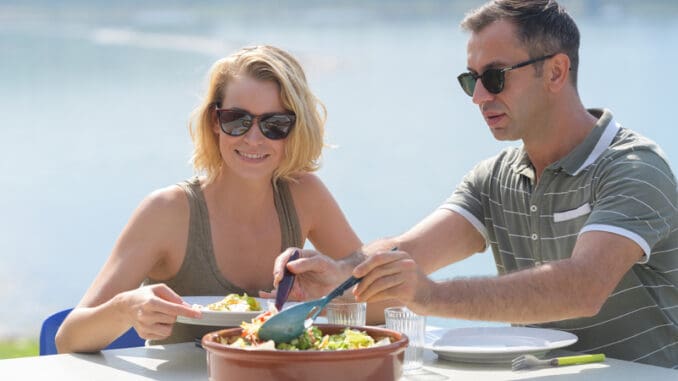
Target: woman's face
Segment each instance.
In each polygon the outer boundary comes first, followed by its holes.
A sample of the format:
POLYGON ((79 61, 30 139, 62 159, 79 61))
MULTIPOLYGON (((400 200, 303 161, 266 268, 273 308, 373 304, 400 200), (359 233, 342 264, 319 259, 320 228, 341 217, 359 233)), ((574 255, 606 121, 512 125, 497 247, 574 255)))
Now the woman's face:
MULTIPOLYGON (((243 178, 254 179, 263 178, 270 180, 274 171, 280 164, 283 158, 284 148, 286 139, 272 140, 264 136, 259 127, 259 118, 255 118, 251 128, 243 135, 234 137, 222 132, 218 123, 215 123, 214 130, 218 135, 221 155, 225 165, 225 170, 243 178)), ((260 115, 270 113, 283 113, 287 111, 283 106, 279 93, 279 87, 275 82, 258 80, 246 75, 240 75, 233 78, 226 87, 222 103, 218 108, 225 109, 237 109, 253 115, 260 115)))

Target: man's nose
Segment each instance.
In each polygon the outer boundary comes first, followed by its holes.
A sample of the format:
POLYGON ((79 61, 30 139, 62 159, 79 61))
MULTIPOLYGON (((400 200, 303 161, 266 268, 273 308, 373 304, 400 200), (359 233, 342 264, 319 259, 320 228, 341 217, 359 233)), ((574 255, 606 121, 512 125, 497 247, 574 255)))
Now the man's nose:
POLYGON ((489 101, 493 99, 495 95, 487 90, 482 83, 482 82, 479 78, 475 85, 472 98, 473 104, 480 105, 489 101))

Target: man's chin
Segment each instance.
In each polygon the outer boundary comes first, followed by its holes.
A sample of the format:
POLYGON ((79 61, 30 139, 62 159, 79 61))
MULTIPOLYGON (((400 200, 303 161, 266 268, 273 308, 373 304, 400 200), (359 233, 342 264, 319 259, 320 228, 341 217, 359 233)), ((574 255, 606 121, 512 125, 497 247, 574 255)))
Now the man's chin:
POLYGON ((515 141, 520 140, 520 137, 513 136, 513 135, 509 133, 509 131, 503 128, 492 128, 491 126, 490 130, 495 139, 499 141, 515 141))

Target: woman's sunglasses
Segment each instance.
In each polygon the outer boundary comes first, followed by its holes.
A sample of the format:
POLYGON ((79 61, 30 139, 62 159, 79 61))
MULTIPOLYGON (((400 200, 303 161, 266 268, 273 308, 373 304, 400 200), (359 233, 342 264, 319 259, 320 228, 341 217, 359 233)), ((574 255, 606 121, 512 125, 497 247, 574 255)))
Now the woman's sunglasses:
POLYGON ((519 63, 510 67, 489 69, 481 74, 476 74, 469 72, 460 74, 457 78, 462 88, 467 95, 473 96, 477 80, 480 79, 485 89, 493 94, 498 94, 503 90, 505 82, 505 72, 527 66, 532 64, 555 56, 555 54, 550 54, 519 63))
POLYGON ((286 138, 294 127, 296 120, 296 115, 293 113, 267 113, 259 115, 253 115, 248 112, 237 109, 221 109, 217 108, 216 111, 221 130, 226 134, 234 137, 241 136, 248 132, 254 123, 255 119, 259 120, 258 124, 261 132, 266 138, 273 140, 278 140, 286 138))

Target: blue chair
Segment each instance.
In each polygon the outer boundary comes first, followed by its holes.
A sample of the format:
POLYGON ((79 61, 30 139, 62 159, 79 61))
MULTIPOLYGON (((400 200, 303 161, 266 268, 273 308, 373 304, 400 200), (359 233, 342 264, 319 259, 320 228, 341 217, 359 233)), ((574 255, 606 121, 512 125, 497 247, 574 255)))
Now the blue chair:
MULTIPOLYGON (((57 351, 55 343, 55 336, 60 326, 67 315, 71 312, 72 308, 70 308, 54 314, 45 319, 42 325, 39 340, 39 353, 41 356, 46 355, 57 354, 57 351)), ((143 346, 145 345, 145 340, 138 336, 133 327, 106 347, 105 349, 110 349, 143 346)))

